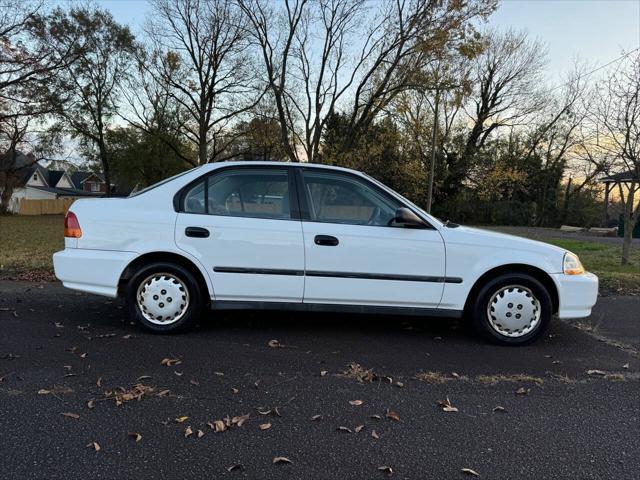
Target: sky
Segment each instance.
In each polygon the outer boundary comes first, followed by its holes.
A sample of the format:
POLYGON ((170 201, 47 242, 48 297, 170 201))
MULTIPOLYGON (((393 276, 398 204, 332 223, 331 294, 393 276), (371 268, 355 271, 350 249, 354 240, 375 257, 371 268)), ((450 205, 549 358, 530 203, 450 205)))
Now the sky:
MULTIPOLYGON (((640 0, 503 0, 498 9, 490 19, 488 24, 491 28, 525 30, 533 38, 537 38, 547 46, 549 62, 548 67, 550 82, 561 83, 577 58, 593 68, 603 65, 619 57, 622 53, 640 47, 640 0)), ((141 30, 146 15, 150 9, 146 0, 97 0, 99 4, 110 10, 118 22, 129 24, 135 33, 141 30)))

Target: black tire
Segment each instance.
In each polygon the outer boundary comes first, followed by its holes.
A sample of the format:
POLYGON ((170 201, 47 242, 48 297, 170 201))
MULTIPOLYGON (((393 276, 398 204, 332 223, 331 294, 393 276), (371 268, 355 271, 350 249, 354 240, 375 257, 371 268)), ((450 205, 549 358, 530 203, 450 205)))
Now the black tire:
POLYGON ((504 345, 524 345, 532 343, 543 336, 549 327, 553 313, 552 297, 542 283, 532 276, 524 273, 502 274, 490 280, 480 288, 473 302, 471 312, 472 320, 477 331, 483 336, 492 342, 504 345), (540 304, 540 315, 538 324, 529 332, 520 336, 509 336, 498 331, 490 322, 488 309, 489 303, 493 296, 502 289, 509 286, 523 287, 531 293, 540 304))
MULTIPOLYGON (((145 266, 138 270, 127 283, 125 294, 126 302, 130 317, 141 324, 146 329, 155 333, 175 333, 184 331, 192 327, 201 314, 205 303, 203 293, 194 275, 187 269, 177 264, 165 262, 156 262, 145 266), (185 308, 175 315, 178 319, 174 321, 169 321, 165 324, 155 323, 147 317, 154 317, 150 312, 144 313, 139 304, 137 296, 142 284, 146 283, 148 289, 152 282, 162 282, 171 281, 168 295, 171 295, 171 289, 177 296, 184 295, 175 300, 171 297, 167 296, 165 300, 168 306, 171 301, 171 306, 178 305, 174 301, 180 302, 185 308), (169 274, 165 276, 159 275, 163 273, 169 274)), ((161 321, 162 316, 158 316, 155 321, 161 321)), ((162 301, 163 297, 157 300, 162 301)), ((158 303, 159 306, 164 304, 158 303)))

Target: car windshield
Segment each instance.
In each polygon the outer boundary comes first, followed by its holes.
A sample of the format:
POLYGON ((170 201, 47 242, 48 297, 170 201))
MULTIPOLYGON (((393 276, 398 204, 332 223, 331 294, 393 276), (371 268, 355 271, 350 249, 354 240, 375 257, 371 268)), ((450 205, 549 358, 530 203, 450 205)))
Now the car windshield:
POLYGON ((177 174, 173 176, 146 187, 141 190, 133 192, 128 197, 134 197, 149 191, 160 186, 180 177, 200 167, 196 167, 177 174))

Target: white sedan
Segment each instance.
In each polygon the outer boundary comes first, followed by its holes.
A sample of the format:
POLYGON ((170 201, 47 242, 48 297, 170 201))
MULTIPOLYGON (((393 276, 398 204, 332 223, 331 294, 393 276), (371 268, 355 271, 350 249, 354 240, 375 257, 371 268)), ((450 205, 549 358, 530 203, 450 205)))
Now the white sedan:
POLYGON ((358 171, 318 165, 268 162, 231 162, 210 164, 180 174, 126 198, 85 199, 76 201, 65 218, 65 249, 54 254, 55 273, 66 287, 109 297, 124 296, 131 316, 152 332, 177 332, 191 326, 204 309, 277 309, 281 310, 400 313, 457 318, 467 314, 485 337, 502 344, 524 344, 542 336, 555 313, 561 318, 588 317, 597 298, 598 277, 586 272, 575 254, 547 244, 440 221, 376 180, 358 171))

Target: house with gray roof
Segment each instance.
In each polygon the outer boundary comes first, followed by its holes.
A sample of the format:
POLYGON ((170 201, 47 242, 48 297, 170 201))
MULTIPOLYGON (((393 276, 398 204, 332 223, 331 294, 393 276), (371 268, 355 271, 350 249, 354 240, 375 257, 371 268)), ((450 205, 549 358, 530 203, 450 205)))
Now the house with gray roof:
MULTIPOLYGON (((38 200, 65 198, 78 198, 96 196, 103 196, 107 191, 106 184, 102 175, 89 171, 77 171, 70 173, 63 170, 49 169, 38 164, 33 157, 18 152, 13 163, 13 173, 17 178, 9 205, 9 211, 17 213, 20 208, 21 199, 38 200)), ((3 187, 0 183, 0 192, 3 187)))

